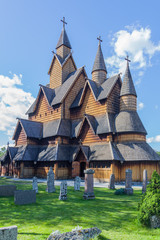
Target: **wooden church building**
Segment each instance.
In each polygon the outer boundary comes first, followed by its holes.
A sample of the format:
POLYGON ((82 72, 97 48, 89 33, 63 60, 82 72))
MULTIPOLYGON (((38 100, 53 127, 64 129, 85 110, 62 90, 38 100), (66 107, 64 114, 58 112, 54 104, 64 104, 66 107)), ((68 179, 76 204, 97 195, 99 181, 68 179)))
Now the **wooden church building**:
POLYGON ((46 86, 40 85, 38 94, 36 99, 27 112, 28 119, 18 119, 13 138, 15 141, 15 147, 8 146, 7 151, 2 160, 1 175, 17 176, 21 178, 34 177, 46 177, 50 166, 53 167, 56 179, 64 179, 73 178, 79 176, 83 177, 85 168, 91 168, 95 170, 94 178, 100 181, 108 181, 113 172, 117 181, 125 180, 125 170, 129 168, 132 169, 133 181, 142 181, 142 174, 144 169, 147 169, 149 179, 155 169, 160 174, 160 158, 157 154, 146 142, 146 137, 147 133, 141 121, 137 112, 137 95, 130 71, 128 57, 125 74, 122 82, 120 74, 107 78, 107 71, 101 47, 101 40, 99 39, 98 49, 95 58, 92 70, 92 79, 88 79, 86 72, 84 67, 77 68, 76 64, 72 55, 71 45, 66 32, 64 18, 63 21, 63 27, 48 73, 50 76, 50 82, 46 86))

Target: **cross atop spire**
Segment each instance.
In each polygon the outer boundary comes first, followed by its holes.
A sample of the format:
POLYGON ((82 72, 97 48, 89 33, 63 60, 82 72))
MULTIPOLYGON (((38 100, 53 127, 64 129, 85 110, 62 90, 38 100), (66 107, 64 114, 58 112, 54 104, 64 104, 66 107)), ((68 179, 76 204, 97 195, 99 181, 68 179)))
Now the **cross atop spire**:
POLYGON ((102 41, 101 36, 97 37, 97 40, 99 40, 99 45, 100 45, 102 41))
POLYGON ((131 60, 129 60, 129 56, 127 55, 128 56, 124 59, 127 61, 127 64, 128 66, 130 61, 131 63, 131 60))
POLYGON ((65 24, 67 24, 67 22, 65 22, 65 17, 62 17, 64 18, 60 21, 63 22, 63 28, 65 28, 65 24))

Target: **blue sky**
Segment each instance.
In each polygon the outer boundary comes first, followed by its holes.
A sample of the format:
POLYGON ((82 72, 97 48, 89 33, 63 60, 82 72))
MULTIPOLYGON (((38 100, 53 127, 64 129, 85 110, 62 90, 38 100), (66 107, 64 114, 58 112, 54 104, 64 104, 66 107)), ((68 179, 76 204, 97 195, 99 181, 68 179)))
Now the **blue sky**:
POLYGON ((24 117, 24 113, 37 95, 40 83, 46 85, 49 81, 49 77, 47 73, 52 59, 52 55, 51 51, 55 49, 62 27, 61 18, 65 16, 67 23, 66 29, 73 51, 73 56, 78 67, 85 65, 88 76, 91 77, 91 71, 98 46, 97 36, 101 35, 103 40, 102 47, 109 77, 116 72, 124 72, 125 63, 124 58, 128 52, 132 61, 130 66, 138 97, 138 112, 148 133, 148 141, 154 149, 160 150, 160 99, 159 95, 160 87, 160 32, 159 28, 160 16, 159 12, 160 4, 158 0, 150 1, 136 1, 116 0, 108 1, 104 0, 94 1, 86 0, 76 1, 70 0, 66 1, 42 0, 0 0, 0 29, 1 33, 0 38, 0 146, 5 145, 11 138, 16 122, 16 117, 24 117))

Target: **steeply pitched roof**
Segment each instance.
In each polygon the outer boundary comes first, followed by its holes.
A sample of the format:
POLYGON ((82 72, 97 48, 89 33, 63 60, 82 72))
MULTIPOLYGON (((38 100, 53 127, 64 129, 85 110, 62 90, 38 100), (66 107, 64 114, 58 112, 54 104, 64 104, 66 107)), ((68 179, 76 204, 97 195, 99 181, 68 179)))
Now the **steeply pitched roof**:
POLYGON ((71 49, 72 48, 67 35, 65 28, 63 27, 60 37, 57 44, 56 49, 60 47, 61 45, 65 45, 67 47, 71 49))
POLYGON ((128 132, 138 133, 142 133, 146 135, 147 133, 139 117, 137 112, 135 111, 122 111, 116 116, 115 121, 115 131, 118 133, 128 132))
POLYGON ((128 142, 124 143, 119 143, 117 144, 117 148, 118 148, 121 154, 125 160, 126 161, 158 161, 160 160, 160 156, 145 142, 128 142))
POLYGON ((54 97, 52 102, 51 105, 53 106, 58 104, 62 102, 62 101, 65 97, 69 91, 73 84, 77 78, 82 72, 84 69, 84 67, 82 67, 78 69, 70 74, 69 75, 65 82, 59 87, 58 87, 55 97, 54 97))
POLYGON ((54 136, 63 136, 70 137, 71 135, 71 130, 70 132, 71 126, 70 120, 66 119, 58 119, 56 120, 51 121, 44 123, 43 124, 43 138, 54 136))
POLYGON ((92 73, 94 71, 101 70, 105 70, 103 71, 107 72, 106 67, 104 60, 103 54, 101 48, 101 43, 100 45, 99 43, 98 48, 95 59, 94 64, 92 69, 92 73))
POLYGON ((114 76, 110 78, 109 78, 105 81, 102 83, 100 90, 99 95, 97 99, 98 101, 99 99, 99 101, 104 99, 107 98, 108 98, 108 97, 116 83, 120 77, 120 75, 118 74, 114 76))
POLYGON ((113 144, 113 143, 110 142, 106 144, 101 145, 103 144, 95 145, 90 145, 89 161, 106 160, 104 161, 109 160, 116 160, 123 161, 123 160, 116 150, 116 149, 113 144))
POLYGON ((31 121, 26 119, 18 119, 18 121, 17 126, 13 135, 13 140, 17 139, 16 138, 16 134, 19 132, 17 132, 20 125, 22 127, 27 137, 41 139, 43 136, 43 123, 31 121))
POLYGON ((121 89, 120 96, 128 95, 132 95, 137 96, 136 92, 132 78, 129 67, 129 63, 127 61, 127 65, 123 81, 121 89))

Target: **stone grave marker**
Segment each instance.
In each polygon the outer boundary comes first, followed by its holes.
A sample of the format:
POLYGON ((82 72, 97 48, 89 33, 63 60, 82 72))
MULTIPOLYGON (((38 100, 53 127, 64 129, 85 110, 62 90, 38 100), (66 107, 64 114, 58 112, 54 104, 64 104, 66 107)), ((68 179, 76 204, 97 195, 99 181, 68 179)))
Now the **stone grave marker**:
POLYGON ((126 172, 125 188, 125 191, 127 195, 132 195, 133 194, 132 181, 132 170, 131 169, 127 169, 126 172))
POLYGON ((32 184, 33 190, 37 191, 35 192, 38 193, 38 182, 37 177, 33 177, 33 181, 32 184))
POLYGON ((61 181, 60 187, 60 191, 59 200, 67 200, 67 181, 63 181, 62 183, 61 181))
POLYGON ((54 179, 54 173, 52 168, 51 166, 47 175, 47 191, 48 193, 52 193, 55 192, 54 179))
POLYGON ((14 185, 0 185, 0 196, 4 196, 5 197, 10 196, 14 196, 14 192, 15 192, 17 187, 14 185))
POLYGON ((12 226, 8 227, 0 228, 0 240, 17 240, 17 226, 12 226))
POLYGON ((110 175, 110 180, 108 188, 111 189, 115 189, 115 175, 113 174, 110 175))
POLYGON ((16 205, 20 205, 31 204, 36 202, 36 191, 34 190, 18 190, 14 192, 14 201, 16 205))
POLYGON ((94 199, 95 197, 93 188, 94 186, 93 179, 93 175, 95 171, 91 169, 86 169, 88 170, 84 170, 85 176, 85 191, 83 197, 85 199, 94 199))
POLYGON ((78 176, 76 176, 74 180, 74 190, 76 191, 80 191, 81 178, 78 176))
POLYGON ((148 170, 144 169, 143 174, 143 182, 142 189, 142 193, 145 193, 146 192, 147 182, 147 171, 148 170))

